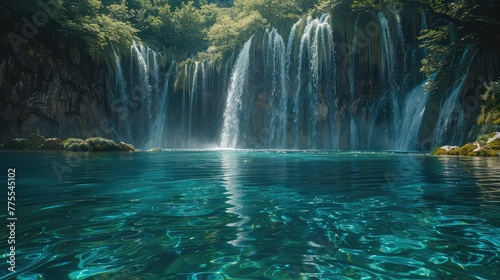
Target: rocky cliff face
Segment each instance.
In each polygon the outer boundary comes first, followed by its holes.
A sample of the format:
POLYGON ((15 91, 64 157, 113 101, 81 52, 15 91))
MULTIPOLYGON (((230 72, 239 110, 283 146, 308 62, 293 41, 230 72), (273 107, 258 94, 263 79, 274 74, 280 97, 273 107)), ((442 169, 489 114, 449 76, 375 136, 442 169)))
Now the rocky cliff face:
POLYGON ((42 42, 32 41, 16 54, 11 50, 2 51, 0 58, 0 119, 0 143, 15 137, 25 137, 31 133, 35 133, 50 137, 80 137, 85 138, 96 135, 113 138, 110 128, 106 130, 110 114, 107 84, 108 74, 106 65, 95 63, 88 57, 82 58, 79 65, 74 64, 70 57, 68 47, 60 44, 55 46, 42 42))

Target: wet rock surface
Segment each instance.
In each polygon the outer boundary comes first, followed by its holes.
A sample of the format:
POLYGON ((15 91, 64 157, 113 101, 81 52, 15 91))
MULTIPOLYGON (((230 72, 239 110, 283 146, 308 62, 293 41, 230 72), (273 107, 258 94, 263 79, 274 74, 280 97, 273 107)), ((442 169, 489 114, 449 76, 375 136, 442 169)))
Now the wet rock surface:
POLYGON ((432 153, 434 155, 450 155, 473 156, 500 156, 500 132, 493 132, 487 135, 482 135, 477 138, 473 143, 467 143, 461 147, 455 146, 442 146, 435 149, 432 153))
POLYGON ((79 152, 98 152, 117 151, 121 152, 134 151, 136 150, 133 145, 122 142, 116 143, 112 140, 100 137, 94 137, 86 139, 74 138, 69 138, 64 141, 58 138, 46 138, 37 134, 33 134, 26 138, 14 138, 7 141, 2 145, 2 149, 23 150, 61 150, 79 152))

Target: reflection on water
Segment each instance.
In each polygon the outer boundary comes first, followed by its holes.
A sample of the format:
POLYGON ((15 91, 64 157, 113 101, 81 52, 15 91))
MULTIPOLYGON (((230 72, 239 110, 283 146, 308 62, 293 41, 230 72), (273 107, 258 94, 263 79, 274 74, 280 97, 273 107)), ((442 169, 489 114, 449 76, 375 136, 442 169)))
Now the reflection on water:
POLYGON ((227 242, 236 247, 247 247, 246 243, 252 240, 248 236, 249 231, 245 229, 247 223, 251 220, 249 216, 245 214, 243 185, 242 187, 238 182, 239 168, 238 158, 235 153, 226 152, 221 155, 222 167, 224 184, 228 198, 227 202, 231 207, 226 208, 226 213, 237 215, 237 221, 228 223, 227 226, 236 228, 238 230, 236 239, 227 242))
POLYGON ((496 158, 437 157, 424 155, 378 153, 341 153, 274 151, 170 151, 161 153, 97 154, 84 156, 61 183, 51 168, 53 162, 66 162, 68 153, 0 153, 2 168, 16 167, 17 181, 18 217, 16 257, 16 273, 8 275, 6 270, 0 271, 0 279, 300 279, 495 279, 500 268, 500 160, 496 158))

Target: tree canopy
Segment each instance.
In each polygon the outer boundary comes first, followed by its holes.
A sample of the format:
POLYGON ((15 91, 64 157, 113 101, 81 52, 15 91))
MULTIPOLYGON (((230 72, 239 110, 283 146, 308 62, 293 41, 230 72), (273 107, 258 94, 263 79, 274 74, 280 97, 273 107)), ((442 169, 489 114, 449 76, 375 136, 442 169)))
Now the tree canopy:
MULTIPOLYGON (((75 42, 80 51, 101 52, 109 45, 121 49, 127 49, 132 41, 143 41, 158 48, 169 48, 181 60, 194 56, 200 52, 223 54, 237 50, 253 34, 270 26, 278 26, 291 23, 308 14, 336 11, 348 13, 355 13, 369 9, 380 9, 386 6, 408 4, 416 5, 433 18, 433 25, 421 34, 422 46, 429 50, 427 58, 423 62, 422 71, 428 75, 438 70, 446 72, 466 46, 473 44, 489 44, 498 45, 500 41, 500 24, 496 17, 499 11, 498 1, 494 0, 475 1, 467 0, 446 1, 442 0, 306 0, 300 1, 290 0, 112 0, 47 0, 46 5, 51 5, 54 11, 43 30, 45 34, 52 32, 65 37, 68 41, 75 42)), ((23 23, 22 18, 30 18, 40 10, 41 1, 36 4, 30 1, 5 0, 0 6, 0 23, 13 22, 18 25, 23 23)), ((13 24, 2 24, 3 34, 10 32, 8 26, 13 24)))

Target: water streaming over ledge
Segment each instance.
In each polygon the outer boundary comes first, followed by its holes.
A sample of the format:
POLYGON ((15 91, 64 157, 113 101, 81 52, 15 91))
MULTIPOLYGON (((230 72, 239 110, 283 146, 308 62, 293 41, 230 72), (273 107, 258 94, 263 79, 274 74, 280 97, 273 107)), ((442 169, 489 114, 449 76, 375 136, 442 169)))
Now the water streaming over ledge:
POLYGON ((228 95, 226 103, 226 108, 224 114, 224 122, 221 140, 221 147, 236 148, 240 137, 240 127, 241 125, 240 120, 246 112, 243 102, 243 94, 247 85, 248 73, 248 69, 250 61, 250 49, 252 38, 250 38, 245 44, 236 61, 231 78, 231 83, 228 91, 228 95))
MULTIPOLYGON (((394 8, 354 18, 351 25, 342 25, 345 19, 326 14, 297 21, 289 30, 270 28, 253 36, 247 41, 238 54, 218 61, 209 60, 193 61, 178 65, 165 54, 134 43, 130 50, 130 60, 122 59, 116 54, 112 74, 111 98, 121 100, 126 106, 120 110, 120 118, 114 118, 114 128, 120 138, 143 148, 202 148, 212 147, 237 148, 376 150, 421 150, 421 138, 432 138, 435 146, 450 140, 449 118, 455 118, 457 123, 451 137, 453 144, 463 140, 465 127, 463 117, 450 115, 450 110, 460 110, 459 101, 469 68, 460 65, 459 81, 449 91, 451 96, 440 105, 443 109, 435 113, 436 125, 433 131, 423 130, 429 93, 422 88, 427 81, 415 74, 420 66, 419 61, 425 51, 418 49, 416 39, 405 38, 402 19, 394 8), (412 65, 407 64, 411 54, 412 65)), ((426 26, 426 22, 419 22, 415 32, 426 26)), ((460 64, 470 63, 472 58, 464 54, 468 59, 460 64)))

